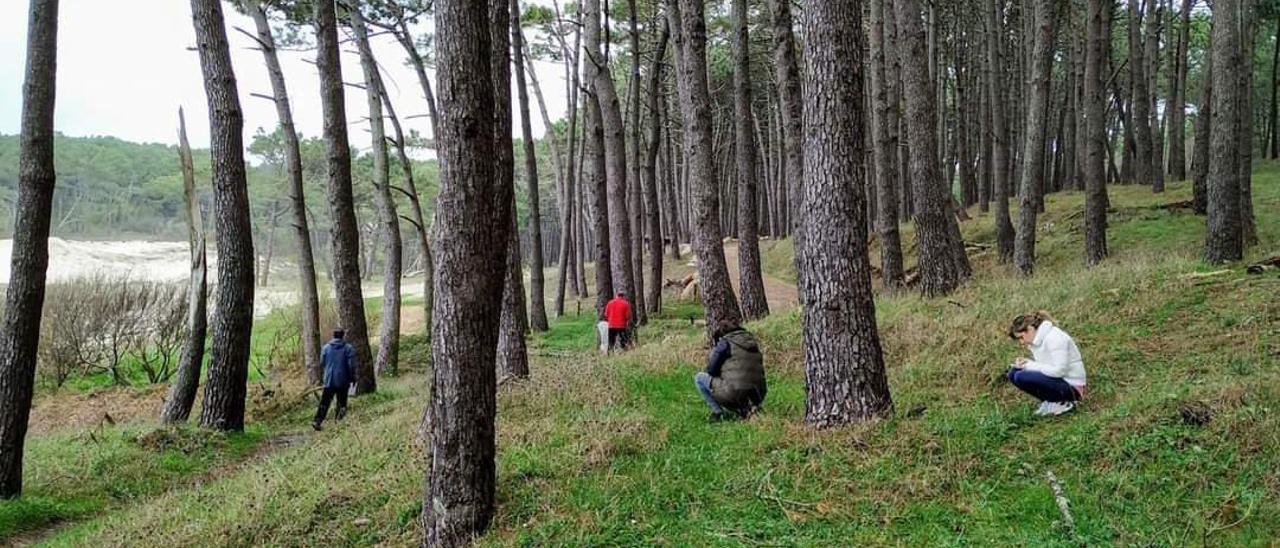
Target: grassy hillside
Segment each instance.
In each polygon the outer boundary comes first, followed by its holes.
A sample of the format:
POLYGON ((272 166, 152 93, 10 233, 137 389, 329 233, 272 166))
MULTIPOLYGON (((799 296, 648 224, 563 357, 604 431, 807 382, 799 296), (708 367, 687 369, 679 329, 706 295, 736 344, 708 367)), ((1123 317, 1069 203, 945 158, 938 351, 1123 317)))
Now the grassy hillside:
MULTIPOLYGON (((501 387, 499 399, 499 511, 483 545, 968 545, 1188 544, 1267 545, 1280 532, 1280 367, 1280 276, 1206 267, 1198 261, 1204 221, 1185 210, 1157 206, 1190 198, 1183 182, 1160 197, 1136 186, 1112 188, 1111 259, 1098 268, 1082 268, 1081 194, 1052 196, 1040 229, 1038 274, 1023 280, 984 252, 974 255, 975 282, 946 299, 926 300, 914 295, 881 295, 876 305, 897 413, 892 420, 832 431, 804 428, 804 376, 798 310, 785 311, 754 325, 766 352, 771 387, 765 413, 745 422, 710 425, 691 381, 707 352, 688 305, 669 306, 631 354, 602 360, 592 353, 591 318, 565 318, 534 341, 533 380, 501 387), (1002 381, 1002 369, 1021 351, 1002 334, 1014 313, 1048 309, 1079 342, 1089 369, 1090 397, 1076 413, 1050 419, 1032 418, 1033 402, 1002 381), (1064 527, 1046 473, 1058 477, 1076 524, 1064 527)), ((380 384, 379 396, 355 400, 350 419, 319 434, 305 434, 240 465, 122 499, 105 508, 42 539, 51 545, 274 545, 355 544, 416 545, 425 446, 415 433, 426 398, 426 378, 415 373, 380 384)), ((1254 181, 1261 242, 1251 256, 1280 254, 1280 169, 1265 165, 1254 181)), ((94 445, 75 438, 32 443, 70 445, 79 451, 33 450, 31 467, 40 470, 72 469, 94 445)), ((71 486, 38 473, 30 491, 51 497, 68 488, 110 492, 110 481, 71 486)), ((790 276, 789 243, 766 244, 767 266, 778 279, 790 276)), ((308 410, 300 409, 245 436, 276 440, 290 420, 302 426, 308 410)), ((966 241, 992 242, 990 218, 965 223, 966 241)), ((130 458, 163 461, 168 453, 135 444, 130 458)), ((134 427, 107 427, 97 437, 125 440, 134 427)), ((83 474, 108 477, 115 471, 106 466, 83 474)))

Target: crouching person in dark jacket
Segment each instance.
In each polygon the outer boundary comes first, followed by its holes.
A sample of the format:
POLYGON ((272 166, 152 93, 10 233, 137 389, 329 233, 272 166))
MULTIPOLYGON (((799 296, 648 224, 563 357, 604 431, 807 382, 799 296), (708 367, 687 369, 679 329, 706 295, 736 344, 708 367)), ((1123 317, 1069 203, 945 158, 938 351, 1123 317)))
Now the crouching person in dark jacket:
POLYGON ((695 384, 711 409, 710 422, 717 422, 731 418, 745 418, 755 412, 763 403, 767 390, 762 355, 756 340, 751 333, 740 327, 733 327, 713 336, 715 343, 705 372, 697 373, 694 378, 695 384))
POLYGON ((335 411, 335 420, 342 420, 346 413, 348 400, 348 386, 355 382, 356 361, 354 348, 344 340, 344 330, 338 329, 333 332, 333 339, 324 346, 321 358, 324 365, 323 391, 319 406, 312 424, 313 429, 319 431, 333 399, 337 397, 337 407, 335 411))

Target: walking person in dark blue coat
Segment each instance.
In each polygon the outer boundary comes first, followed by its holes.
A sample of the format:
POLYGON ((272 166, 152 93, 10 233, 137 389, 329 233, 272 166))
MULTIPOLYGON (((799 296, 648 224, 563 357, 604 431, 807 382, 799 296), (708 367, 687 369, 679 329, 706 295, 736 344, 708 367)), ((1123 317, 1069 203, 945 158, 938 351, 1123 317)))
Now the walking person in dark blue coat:
POLYGON ((354 348, 344 340, 345 332, 341 329, 336 329, 333 334, 333 339, 326 344, 322 351, 322 362, 324 366, 323 391, 319 406, 312 424, 313 429, 319 431, 335 395, 337 399, 337 407, 335 411, 335 420, 342 420, 346 413, 348 398, 348 387, 355 382, 356 359, 354 348))

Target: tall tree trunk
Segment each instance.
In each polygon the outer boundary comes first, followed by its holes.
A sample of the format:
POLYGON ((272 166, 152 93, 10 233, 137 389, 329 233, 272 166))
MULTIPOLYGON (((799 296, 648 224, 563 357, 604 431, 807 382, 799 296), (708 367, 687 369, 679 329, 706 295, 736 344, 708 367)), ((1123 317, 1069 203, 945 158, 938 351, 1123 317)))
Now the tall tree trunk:
MULTIPOLYGON (((773 55, 776 87, 778 91, 782 139, 784 184, 787 191, 791 224, 786 229, 788 234, 792 234, 797 258, 799 249, 803 246, 799 229, 804 214, 801 196, 804 176, 803 131, 803 102, 801 86, 801 74, 797 63, 790 0, 768 0, 773 38, 773 55)), ((804 276, 797 264, 797 278, 804 276)))
POLYGON ((21 494, 24 448, 34 387, 37 349, 45 291, 48 256, 48 242, 56 177, 54 158, 54 120, 58 14, 59 2, 55 0, 31 0, 29 11, 19 156, 18 200, 14 205, 15 220, 9 284, 5 293, 3 328, 0 332, 0 499, 16 498, 21 494))
POLYGON ((495 511, 496 445, 495 433, 496 391, 495 361, 510 218, 508 180, 499 180, 494 160, 496 149, 494 108, 496 95, 493 79, 489 3, 458 0, 437 0, 434 5, 439 64, 438 81, 442 103, 440 126, 440 190, 433 237, 437 254, 435 321, 432 340, 431 441, 423 504, 424 546, 443 547, 466 546, 487 529, 495 511))
MULTIPOLYGON (((541 221, 536 152, 532 133, 528 91, 525 74, 523 36, 521 30, 519 0, 510 0, 512 56, 515 64, 514 72, 521 114, 521 128, 525 159, 525 172, 528 189, 529 211, 530 271, 530 325, 533 330, 541 332, 549 329, 545 307, 541 221)), ((555 140, 553 126, 547 125, 546 139, 555 140)))
POLYGON ((583 4, 584 30, 586 45, 586 67, 596 101, 600 108, 607 183, 608 220, 610 224, 608 231, 613 288, 624 293, 634 302, 635 297, 634 267, 631 249, 632 240, 627 198, 627 176, 625 130, 613 78, 608 65, 608 57, 601 53, 600 0, 585 0, 583 4))
POLYGON ((1235 129, 1241 115, 1239 111, 1244 101, 1240 75, 1242 47, 1242 0, 1215 0, 1213 7, 1212 49, 1213 63, 1212 129, 1210 133, 1211 160, 1208 166, 1207 223, 1204 258, 1207 263, 1221 263, 1243 259, 1243 229, 1241 215, 1239 155, 1236 148, 1248 145, 1239 141, 1240 134, 1235 129))
POLYGON ((1237 163, 1240 204, 1240 217, 1242 245, 1246 247, 1258 244, 1252 201, 1252 165, 1255 131, 1253 80, 1254 71, 1253 65, 1256 40, 1257 0, 1240 0, 1241 53, 1239 59, 1239 64, 1235 71, 1239 79, 1240 104, 1237 113, 1236 127, 1237 141, 1235 150, 1238 155, 1237 163))
POLYGON ((187 421, 195 400, 204 356, 207 331, 207 276, 206 239, 198 200, 196 196, 193 159, 186 135, 185 117, 180 107, 179 112, 179 157, 183 178, 184 200, 191 256, 186 322, 187 332, 179 362, 161 413, 161 423, 174 424, 187 421))
POLYGON ((493 158, 495 169, 495 179, 508 223, 507 229, 505 281, 503 288, 502 307, 495 365, 497 374, 503 377, 526 378, 529 372, 526 336, 528 325, 523 278, 522 255, 515 201, 514 146, 512 135, 511 82, 511 24, 509 0, 489 0, 491 60, 491 72, 494 94, 494 124, 495 154, 493 158))
MULTIPOLYGON (((676 165, 677 159, 673 146, 672 129, 668 107, 669 103, 668 98, 662 97, 659 107, 660 120, 663 131, 663 156, 665 160, 664 171, 665 200, 664 209, 669 231, 668 235, 671 258, 676 261, 682 260, 681 251, 681 218, 677 193, 677 181, 679 177, 679 172, 676 165)), ((669 18, 663 24, 670 30, 669 18)))
POLYGON ((1269 115, 1268 139, 1270 158, 1275 159, 1280 157, 1280 129, 1278 125, 1280 121, 1280 105, 1278 105, 1278 93, 1280 93, 1280 16, 1277 16, 1272 57, 1269 115))
POLYGON ((1172 77, 1174 83, 1170 95, 1170 115, 1166 124, 1169 151, 1167 159, 1169 176, 1176 181, 1186 180, 1185 109, 1188 67, 1188 53, 1191 23, 1191 12, 1194 4, 1194 0, 1182 0, 1175 56, 1175 65, 1172 77))
MULTIPOLYGON (((553 164, 559 184, 558 204, 560 208, 560 236, 557 257, 557 277, 554 301, 554 312, 557 317, 563 316, 565 312, 564 306, 566 287, 573 277, 572 285, 576 285, 576 278, 568 275, 572 264, 573 246, 575 242, 572 216, 576 203, 574 191, 576 170, 572 168, 575 148, 575 138, 577 122, 576 87, 572 85, 569 91, 568 126, 568 167, 562 159, 560 147, 554 131, 532 59, 526 51, 521 51, 521 56, 524 60, 525 71, 533 90, 552 150, 553 164)), ((523 33, 519 29, 519 25, 515 25, 517 32, 521 32, 520 43, 524 43, 523 33)), ((545 321, 545 309, 543 315, 545 321)))
POLYGON ((1164 12, 1162 6, 1158 4, 1164 0, 1147 0, 1148 19, 1144 47, 1144 57, 1147 63, 1146 72, 1148 84, 1146 101, 1149 107, 1149 118, 1146 122, 1151 136, 1151 164, 1152 190, 1156 193, 1162 193, 1165 187, 1164 168, 1164 138, 1159 117, 1159 73, 1161 66, 1161 58, 1159 54, 1159 46, 1163 25, 1164 12))
POLYGON ((746 320, 760 319, 770 314, 764 288, 758 236, 758 212, 757 151, 755 147, 755 126, 750 79, 750 61, 747 0, 733 0, 732 11, 734 28, 733 47, 734 66, 733 79, 734 92, 737 175, 737 215, 739 243, 739 285, 742 314, 746 320))
POLYGON ((884 17, 886 0, 870 0, 870 41, 871 69, 870 80, 873 108, 872 127, 874 165, 876 177, 877 218, 875 223, 881 249, 881 272, 884 286, 893 288, 904 285, 904 262, 900 239, 897 209, 898 197, 897 193, 898 177, 895 151, 897 147, 891 136, 889 128, 894 118, 890 111, 893 107, 888 101, 885 47, 884 17))
POLYGON ((224 24, 221 3, 216 0, 192 0, 191 5, 210 117, 210 149, 217 245, 217 298, 212 321, 212 348, 200 419, 200 426, 221 430, 242 431, 244 427, 245 401, 253 315, 254 273, 254 256, 242 137, 243 122, 224 24))
POLYGON ((323 366, 320 361, 321 338, 319 322, 319 299, 310 229, 305 201, 303 177, 299 140, 294 124, 290 102, 273 35, 266 13, 259 0, 246 2, 250 16, 254 19, 259 45, 262 51, 272 87, 274 101, 284 141, 286 171, 289 181, 289 192, 298 257, 302 322, 301 342, 305 367, 313 384, 319 384, 323 375, 323 366))
MULTIPOLYGON (((1128 101, 1130 105, 1130 123, 1133 128, 1135 144, 1133 162, 1135 183, 1142 185, 1153 185, 1154 179, 1151 172, 1152 162, 1152 137, 1149 124, 1150 108, 1148 97, 1146 66, 1142 27, 1144 14, 1140 5, 1140 0, 1129 0, 1128 5, 1129 18, 1128 25, 1128 42, 1129 60, 1128 65, 1130 80, 1128 101)), ((1150 0, 1145 0, 1150 5, 1150 0)))
POLYGON ((590 210, 593 222, 595 249, 595 266, 596 308, 597 317, 603 319, 604 307, 614 294, 612 253, 610 245, 611 237, 607 191, 607 176, 604 146, 604 133, 599 104, 593 96, 587 96, 584 154, 589 160, 589 177, 592 201, 590 210))
POLYGON ((697 256, 701 295, 707 315, 707 330, 711 335, 739 325, 743 318, 731 286, 722 243, 719 196, 715 185, 718 180, 713 155, 711 103, 707 74, 705 6, 703 0, 678 0, 672 7, 678 9, 681 25, 681 63, 679 79, 685 142, 685 158, 688 163, 693 207, 696 220, 694 232, 694 251, 697 256))
POLYGON ((1208 194, 1208 184, 1210 143, 1213 130, 1212 100, 1213 96, 1214 69, 1212 52, 1205 56, 1200 103, 1197 107, 1194 131, 1193 154, 1191 167, 1193 186, 1193 210, 1199 214, 1207 214, 1208 194))
POLYGON ((628 10, 630 26, 630 73, 627 102, 627 122, 630 131, 623 131, 630 140, 626 144, 628 150, 625 156, 627 160, 627 187, 628 211, 630 215, 631 259, 635 295, 632 301, 635 305, 634 316, 639 324, 646 324, 648 320, 648 307, 644 279, 645 222, 640 151, 641 136, 640 119, 640 42, 635 0, 628 0, 628 10))
POLYGON ((805 245, 800 251, 800 265, 807 273, 801 279, 804 298, 803 331, 806 377, 806 423, 819 427, 829 427, 891 415, 893 410, 876 323, 866 245, 867 228, 862 193, 863 166, 856 150, 863 142, 863 102, 846 99, 862 96, 861 2, 814 2, 807 6, 804 23, 810 34, 803 44, 807 65, 804 121, 805 171, 810 176, 803 186, 803 206, 808 216, 801 226, 805 245))
POLYGON ((1002 96, 1002 78, 1000 74, 1003 66, 1000 60, 999 49, 1003 34, 1001 23, 1001 0, 991 0, 986 8, 987 88, 987 102, 989 106, 991 119, 991 197, 994 202, 998 257, 1001 262, 1012 261, 1014 250, 1014 230, 1011 222, 1008 205, 1010 186, 1007 168, 1009 151, 1009 133, 1005 121, 1005 102, 1002 96))
POLYGON ((1105 165, 1107 150, 1110 146, 1106 133, 1104 76, 1103 69, 1109 34, 1104 33, 1104 6, 1110 6, 1110 0, 1088 0, 1086 18, 1086 49, 1084 93, 1085 115, 1087 122, 1087 160, 1084 173, 1086 190, 1085 202, 1085 232, 1086 264, 1092 266, 1104 260, 1108 253, 1106 235, 1108 202, 1105 165))
POLYGON ((352 189, 350 150, 346 125, 345 98, 341 73, 335 4, 330 0, 320 0, 315 3, 317 47, 317 66, 320 77, 325 139, 327 147, 327 194, 333 226, 330 231, 334 286, 339 318, 346 332, 346 341, 354 347, 356 362, 356 390, 358 394, 375 392, 376 384, 361 287, 359 229, 355 216, 352 189))
POLYGON ((1050 87, 1052 75, 1053 55, 1058 0, 1039 0, 1035 2, 1034 49, 1032 60, 1028 114, 1024 139, 1019 221, 1015 250, 1015 264, 1023 275, 1031 275, 1034 269, 1036 228, 1038 208, 1037 204, 1044 190, 1044 171, 1043 167, 1045 151, 1043 136, 1047 121, 1050 87))
MULTIPOLYGON (((424 299, 427 305, 424 311, 425 327, 428 331, 431 325, 432 311, 431 307, 434 281, 433 270, 434 263, 428 230, 414 177, 412 163, 407 153, 406 139, 400 122, 384 86, 380 90, 384 107, 393 127, 398 161, 401 167, 405 185, 405 189, 396 189, 405 194, 409 202, 413 218, 406 218, 414 227, 418 239, 419 253, 423 260, 424 278, 424 295, 429 297, 424 299)), ((429 330, 426 334, 429 342, 430 336, 429 330)))
POLYGON ((925 61, 925 39, 918 0, 895 0, 896 17, 901 34, 900 49, 906 93, 908 134, 911 144, 910 159, 913 184, 913 213, 918 239, 921 290, 927 296, 945 295, 953 291, 970 277, 971 270, 958 226, 948 185, 942 179, 936 156, 935 106, 925 61))
MULTIPOLYGON (((661 311, 663 260, 663 242, 658 191, 657 162, 660 148, 662 144, 661 131, 662 118, 659 113, 663 75, 663 61, 670 35, 670 26, 665 18, 660 23, 659 34, 649 70, 649 91, 647 103, 650 118, 643 178, 645 198, 645 209, 650 237, 648 244, 650 260, 650 277, 646 302, 652 312, 661 311)), ((676 246, 674 255, 677 260, 680 255, 676 246)))
POLYGON ((377 355, 374 369, 377 374, 395 374, 398 368, 401 306, 402 246, 398 212, 391 191, 389 179, 389 159, 382 105, 382 82, 377 63, 369 43, 367 28, 359 2, 353 0, 348 11, 363 69, 372 140, 373 171, 372 180, 385 249, 382 314, 377 355))

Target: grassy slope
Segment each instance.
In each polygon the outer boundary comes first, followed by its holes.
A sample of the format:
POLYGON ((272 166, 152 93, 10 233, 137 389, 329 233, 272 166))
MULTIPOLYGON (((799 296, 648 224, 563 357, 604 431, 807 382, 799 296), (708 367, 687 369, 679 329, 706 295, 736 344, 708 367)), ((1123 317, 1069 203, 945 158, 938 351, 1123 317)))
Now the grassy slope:
MULTIPOLYGON (((1041 227, 1039 275, 1025 281, 994 265, 990 254, 975 256, 976 282, 947 299, 927 301, 911 295, 881 297, 877 306, 898 418, 824 433, 803 428, 803 374, 798 317, 795 311, 754 324, 769 357, 771 391, 766 414, 744 423, 709 425, 689 379, 704 357, 698 328, 689 326, 687 309, 668 312, 633 354, 601 361, 591 355, 591 319, 567 318, 535 341, 534 380, 502 387, 499 402, 499 512, 485 544, 647 545, 834 544, 991 544, 1066 545, 1079 543, 1264 544, 1280 534, 1280 375, 1280 311, 1274 298, 1280 282, 1275 273, 1254 277, 1235 272, 1201 279, 1185 275, 1209 270, 1197 261, 1203 224, 1189 213, 1139 208, 1189 197, 1185 182, 1158 198, 1139 188, 1112 189, 1111 260, 1094 270, 1081 268, 1080 194, 1053 196, 1041 227), (1013 313, 1048 308, 1080 342, 1090 368, 1091 396, 1080 412, 1056 419, 1033 420, 1030 401, 999 380, 1003 367, 1019 352, 1000 332, 1013 313), (1059 517, 1045 476, 1050 470, 1060 478, 1077 524, 1075 533, 1054 526, 1059 517), (1209 410, 1213 419, 1200 427, 1183 420, 1183 410, 1209 410)), ((423 447, 414 434, 425 399, 423 378, 411 376, 385 384, 381 399, 357 403, 351 422, 195 489, 178 489, 61 532, 53 545, 146 543, 155 545, 373 543, 416 545, 423 447)), ((1262 243, 1253 254, 1274 254, 1280 244, 1280 172, 1268 166, 1254 180, 1262 243)), ((989 217, 965 226, 968 241, 991 241, 989 217)), ((769 248, 770 267, 788 267, 785 242, 769 248)))

